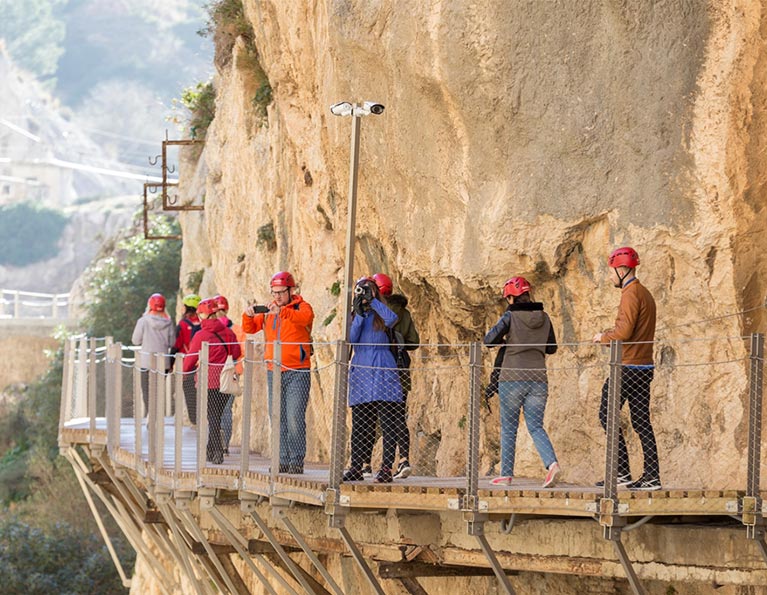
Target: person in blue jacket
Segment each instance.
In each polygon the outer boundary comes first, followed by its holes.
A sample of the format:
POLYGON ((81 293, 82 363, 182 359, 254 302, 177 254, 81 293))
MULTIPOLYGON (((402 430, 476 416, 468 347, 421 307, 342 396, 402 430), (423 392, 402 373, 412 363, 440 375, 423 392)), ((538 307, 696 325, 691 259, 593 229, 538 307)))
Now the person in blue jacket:
POLYGON ((376 440, 376 422, 380 423, 383 439, 382 464, 374 480, 380 483, 392 483, 392 466, 394 462, 397 440, 397 431, 401 424, 402 407, 398 405, 403 399, 399 375, 395 358, 389 346, 391 342, 387 329, 391 329, 397 322, 397 316, 382 300, 378 287, 371 277, 363 277, 357 281, 355 288, 354 312, 351 324, 350 339, 353 349, 349 373, 349 404, 352 410, 351 455, 351 467, 344 472, 343 481, 361 481, 363 477, 362 469, 376 440))

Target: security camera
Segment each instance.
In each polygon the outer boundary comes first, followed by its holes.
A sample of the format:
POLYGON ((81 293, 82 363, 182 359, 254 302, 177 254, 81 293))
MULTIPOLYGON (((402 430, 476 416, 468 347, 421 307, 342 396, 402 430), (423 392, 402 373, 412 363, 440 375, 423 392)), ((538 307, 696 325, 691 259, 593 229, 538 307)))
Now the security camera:
POLYGON ((351 103, 347 102, 340 102, 330 106, 330 110, 333 115, 340 116, 348 116, 352 115, 353 107, 351 103))
POLYGON ((379 103, 369 101, 365 101, 363 105, 363 109, 372 114, 376 115, 380 115, 384 112, 385 106, 379 103))

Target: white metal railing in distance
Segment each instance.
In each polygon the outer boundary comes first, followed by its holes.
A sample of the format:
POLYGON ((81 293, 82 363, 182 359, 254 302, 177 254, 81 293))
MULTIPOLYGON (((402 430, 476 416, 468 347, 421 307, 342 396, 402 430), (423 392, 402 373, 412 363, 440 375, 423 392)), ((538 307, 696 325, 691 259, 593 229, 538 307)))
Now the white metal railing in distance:
POLYGON ((43 293, 4 289, 0 289, 0 318, 7 319, 26 319, 30 318, 37 319, 69 319, 69 293, 43 293))

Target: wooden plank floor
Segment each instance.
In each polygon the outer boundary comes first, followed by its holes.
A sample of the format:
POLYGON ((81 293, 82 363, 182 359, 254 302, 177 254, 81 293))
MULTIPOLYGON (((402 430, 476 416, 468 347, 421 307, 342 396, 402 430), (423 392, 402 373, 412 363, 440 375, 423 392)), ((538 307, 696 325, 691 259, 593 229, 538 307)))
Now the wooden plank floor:
MULTIPOLYGON (((273 484, 269 473, 270 459, 257 453, 250 453, 248 473, 240 478, 241 454, 238 448, 232 448, 221 465, 208 464, 197 473, 197 434, 193 427, 182 427, 182 453, 180 471, 175 470, 174 419, 165 418, 163 464, 156 472, 156 484, 174 490, 195 490, 202 486, 244 491, 266 496, 275 496, 309 504, 322 505, 328 484, 328 465, 307 463, 303 475, 280 474, 273 484)), ((481 511, 499 515, 515 513, 592 517, 603 492, 597 487, 562 483, 553 488, 541 489, 540 478, 515 478, 513 485, 506 487, 491 486, 488 478, 480 478, 478 491, 481 511)), ((391 508, 417 510, 459 510, 459 499, 466 491, 466 477, 414 476, 388 484, 376 484, 370 481, 344 483, 341 487, 341 495, 349 507, 380 509, 391 508)), ((663 515, 736 515, 733 505, 745 493, 737 490, 705 490, 666 485, 663 490, 652 492, 633 492, 621 489, 618 494, 623 514, 628 516, 663 515)), ((121 421, 120 446, 111 455, 118 464, 134 469, 142 475, 155 474, 148 460, 148 437, 146 425, 142 423, 141 456, 137 458, 135 452, 135 421, 124 417, 121 421)), ((68 422, 61 433, 67 443, 89 444, 89 420, 80 418, 68 422)), ((105 445, 107 438, 105 418, 97 418, 94 443, 105 445)), ((767 491, 761 495, 767 500, 767 491)))

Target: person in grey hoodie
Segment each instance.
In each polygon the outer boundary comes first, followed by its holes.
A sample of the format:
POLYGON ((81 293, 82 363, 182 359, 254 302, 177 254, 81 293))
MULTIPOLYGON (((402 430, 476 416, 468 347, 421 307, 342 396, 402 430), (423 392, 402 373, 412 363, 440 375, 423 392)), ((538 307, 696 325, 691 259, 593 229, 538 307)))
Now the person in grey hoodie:
POLYGON ((489 345, 502 344, 506 346, 498 384, 501 420, 501 475, 491 481, 491 485, 508 485, 512 483, 515 455, 515 446, 521 411, 524 409, 526 423, 534 444, 547 470, 543 487, 554 486, 561 471, 552 444, 543 426, 543 421, 548 393, 545 355, 555 353, 557 349, 555 334, 549 317, 543 310, 543 303, 533 302, 530 293, 531 287, 528 281, 522 277, 513 277, 505 283, 503 295, 510 307, 484 338, 484 343, 489 345))
MULTIPOLYGON (((148 300, 147 308, 143 316, 136 323, 132 336, 132 344, 141 347, 136 356, 140 358, 142 394, 145 414, 148 410, 149 388, 149 371, 151 364, 151 356, 157 353, 168 354, 175 341, 175 325, 166 311, 166 300, 160 293, 153 293, 148 300)), ((170 359, 168 358, 165 365, 166 371, 170 368, 170 359)))

